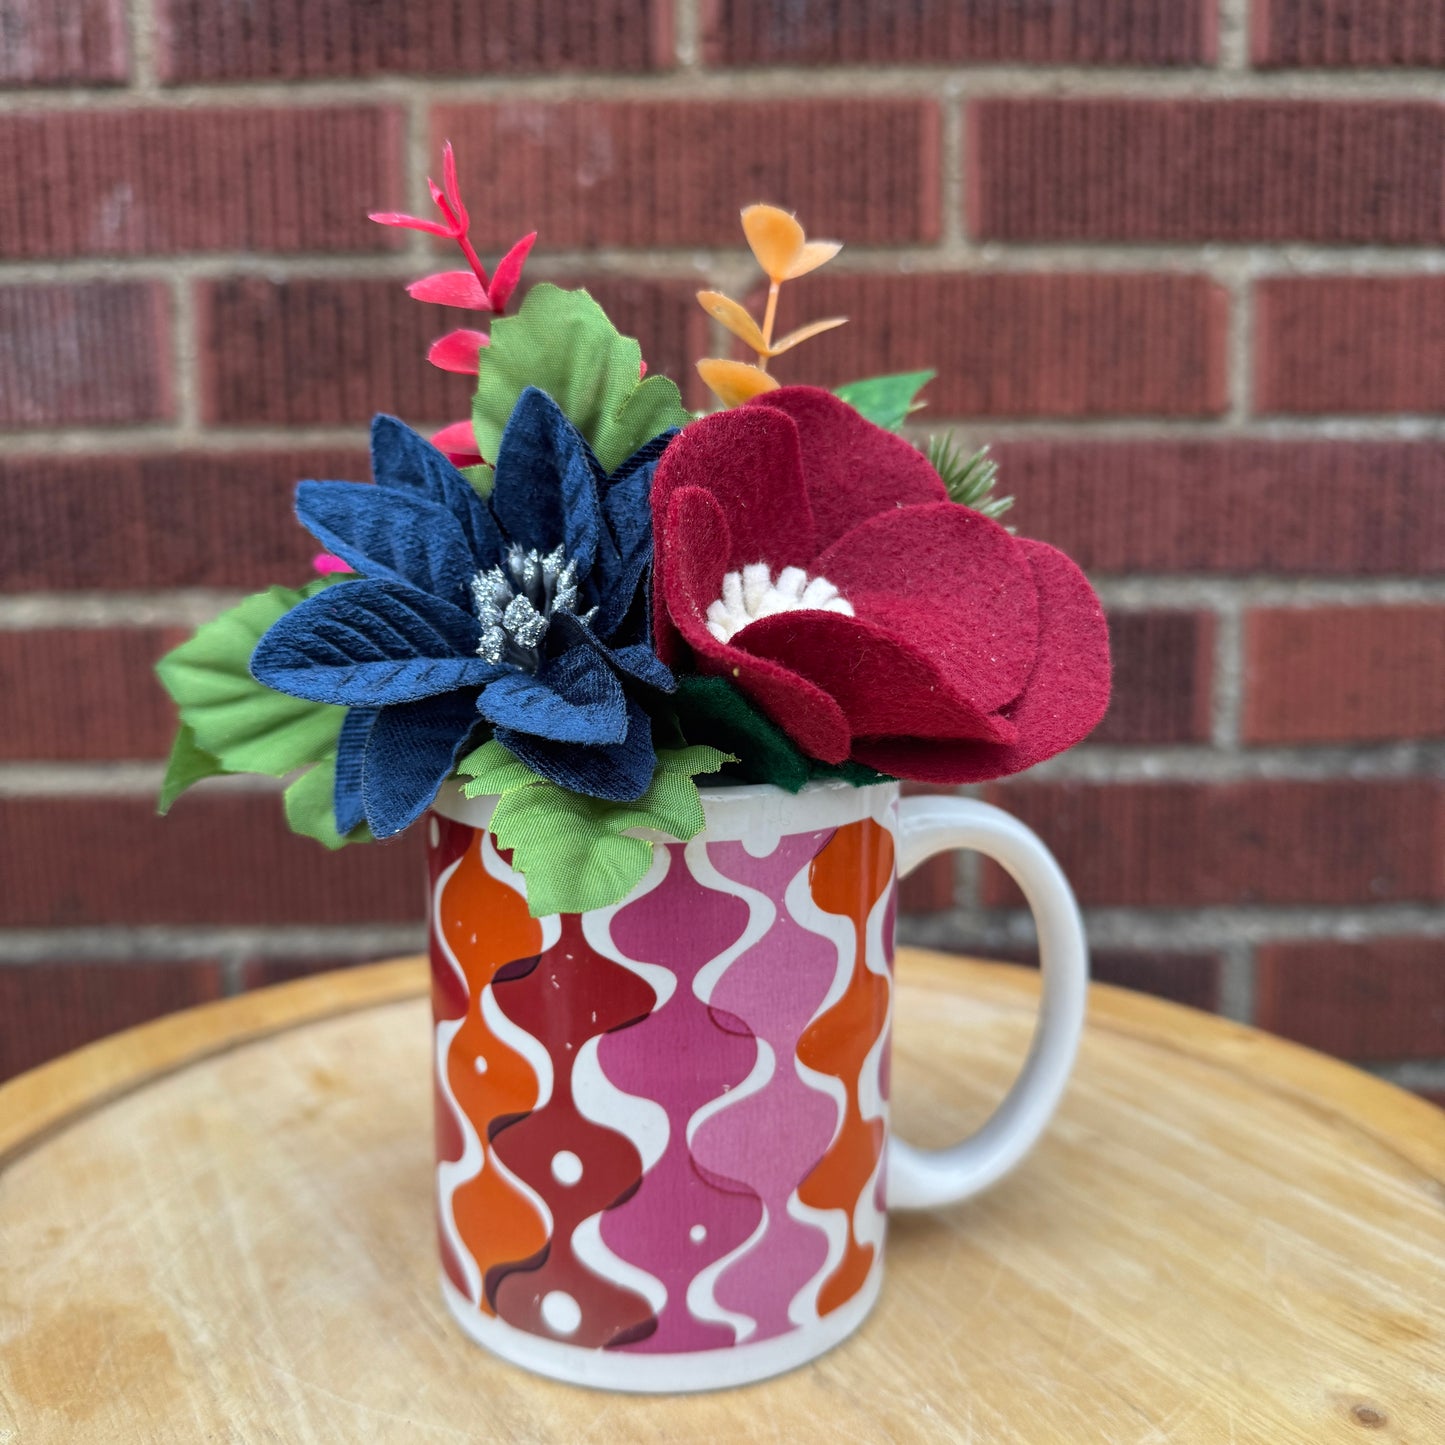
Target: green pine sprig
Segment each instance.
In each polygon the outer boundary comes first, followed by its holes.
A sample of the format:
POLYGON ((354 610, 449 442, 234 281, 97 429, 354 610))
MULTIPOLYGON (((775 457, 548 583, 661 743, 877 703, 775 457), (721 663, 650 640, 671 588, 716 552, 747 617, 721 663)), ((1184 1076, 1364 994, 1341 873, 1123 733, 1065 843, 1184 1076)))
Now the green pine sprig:
POLYGON ((987 445, 972 454, 966 454, 951 432, 930 435, 925 449, 928 460, 940 477, 951 499, 996 521, 1013 506, 1014 497, 994 495, 998 473, 998 463, 992 459, 987 445))

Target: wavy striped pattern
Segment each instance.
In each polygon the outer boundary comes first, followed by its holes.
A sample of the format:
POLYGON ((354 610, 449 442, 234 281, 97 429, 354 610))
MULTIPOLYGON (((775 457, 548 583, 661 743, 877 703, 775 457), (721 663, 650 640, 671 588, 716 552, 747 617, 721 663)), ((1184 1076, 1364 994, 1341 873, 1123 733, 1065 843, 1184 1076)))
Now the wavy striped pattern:
POLYGON ((780 1338, 815 1322, 858 1295, 878 1265, 883 1235, 882 1163, 886 1121, 894 882, 893 809, 885 800, 873 819, 749 844, 706 841, 656 846, 652 871, 625 901, 590 914, 530 919, 523 882, 487 833, 436 817, 431 830, 433 996, 437 1054, 438 1231, 445 1274, 478 1310, 523 1331, 574 1345, 656 1355, 691 1353, 780 1338))

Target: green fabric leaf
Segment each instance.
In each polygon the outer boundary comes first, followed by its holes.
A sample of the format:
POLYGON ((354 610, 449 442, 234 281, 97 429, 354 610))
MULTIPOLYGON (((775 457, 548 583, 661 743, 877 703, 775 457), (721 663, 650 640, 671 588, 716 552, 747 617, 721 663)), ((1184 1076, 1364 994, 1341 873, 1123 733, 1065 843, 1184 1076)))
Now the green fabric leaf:
POLYGON ((473 404, 473 426, 480 453, 491 463, 497 458, 502 432, 522 391, 531 384, 546 392, 587 439, 603 468, 610 474, 644 443, 670 427, 682 427, 692 420, 673 381, 655 374, 640 380, 641 351, 637 341, 619 334, 602 309, 585 290, 563 290, 546 282, 531 287, 515 316, 497 318, 490 325, 490 342, 483 357, 473 404))
POLYGON ((810 762, 781 729, 753 705, 747 697, 723 678, 697 675, 681 675, 677 691, 670 700, 683 736, 691 743, 708 743, 733 755, 740 761, 726 769, 729 776, 742 781, 772 783, 790 792, 798 792, 810 778, 810 762))
POLYGON ((457 766, 458 772, 470 779, 463 787, 463 794, 469 798, 492 795, 500 795, 543 781, 539 775, 525 765, 495 739, 488 741, 461 760, 457 766))
MULTIPOLYGON (((533 775, 533 781, 517 783, 505 760, 494 753, 479 761, 480 776, 511 785, 500 795, 489 826, 501 847, 511 850, 513 867, 526 877, 530 912, 535 917, 557 912, 581 912, 618 902, 645 876, 651 864, 652 841, 625 836, 629 830, 648 829, 685 842, 703 828, 704 816, 693 773, 714 772, 733 759, 713 748, 696 746, 658 752, 658 767, 648 791, 636 803, 611 803, 564 790, 533 775)), ((492 745, 488 744, 469 757, 469 764, 492 745)))
POLYGON ((364 822, 347 835, 341 835, 336 828, 334 806, 336 755, 334 751, 289 784, 284 793, 284 807, 288 824, 293 832, 316 839, 330 850, 337 850, 349 843, 370 841, 372 835, 364 822))
POLYGON ((182 723, 191 729, 195 746, 215 759, 223 771, 283 776, 334 751, 346 708, 294 698, 266 687, 250 676, 249 663, 257 642, 270 625, 301 602, 330 584, 322 579, 299 591, 278 586, 250 597, 197 630, 191 638, 159 661, 156 672, 178 707, 182 723))
POLYGON ((179 796, 191 786, 209 777, 227 774, 228 770, 211 754, 200 748, 190 727, 182 723, 175 739, 169 756, 158 803, 158 813, 166 815, 179 796))
POLYGON ((851 405, 867 419, 890 431, 899 430, 909 414, 922 408, 923 403, 916 401, 917 393, 938 374, 933 369, 914 372, 886 375, 864 379, 836 387, 835 394, 851 405))

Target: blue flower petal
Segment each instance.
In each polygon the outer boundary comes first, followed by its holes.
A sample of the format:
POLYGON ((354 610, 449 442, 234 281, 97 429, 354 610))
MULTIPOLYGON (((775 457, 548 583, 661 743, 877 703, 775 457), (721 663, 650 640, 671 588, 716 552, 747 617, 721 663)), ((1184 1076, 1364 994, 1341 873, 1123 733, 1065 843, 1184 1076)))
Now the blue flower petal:
POLYGON ((376 707, 406 702, 461 688, 482 686, 506 670, 475 655, 480 631, 475 618, 451 604, 399 583, 361 579, 333 585, 298 605, 270 627, 254 650, 250 668, 256 680, 277 690, 309 700, 358 707, 376 707))
POLYGON ((649 720, 635 701, 628 700, 628 732, 621 742, 607 746, 589 747, 559 743, 498 727, 495 739, 536 772, 565 789, 610 801, 637 801, 650 787, 656 763, 649 720))
POLYGON ((297 488, 296 516, 318 541, 360 573, 373 579, 403 582, 459 605, 466 605, 468 583, 480 569, 459 520, 444 506, 415 493, 344 482, 303 481, 297 488))
POLYGON ((489 566, 503 551, 503 542, 490 513, 473 488, 440 450, 394 417, 380 413, 372 419, 371 448, 373 476, 378 486, 392 491, 412 491, 446 508, 457 520, 468 539, 473 555, 489 566))
POLYGON ((364 758, 363 789, 367 821, 375 837, 382 838, 401 832, 430 806, 443 782, 451 773, 478 722, 474 688, 380 710, 368 739, 364 758))
POLYGON ((584 579, 592 570, 601 538, 600 490, 604 477, 585 440, 548 395, 533 386, 524 389, 507 423, 499 445, 491 503, 495 517, 510 540, 545 553, 561 544, 568 560, 575 561, 584 579))
POLYGON ((483 716, 500 727, 567 744, 611 744, 621 742, 627 734, 627 702, 620 682, 601 656, 589 649, 577 647, 547 661, 537 676, 515 670, 486 686, 477 705, 483 716))
POLYGON ((378 714, 379 709, 355 707, 348 711, 339 733, 333 803, 337 830, 344 836, 364 820, 362 792, 363 760, 368 738, 378 714))
POLYGON ((657 657, 649 645, 641 643, 613 649, 610 655, 615 666, 632 678, 665 693, 676 692, 677 682, 673 674, 657 657))

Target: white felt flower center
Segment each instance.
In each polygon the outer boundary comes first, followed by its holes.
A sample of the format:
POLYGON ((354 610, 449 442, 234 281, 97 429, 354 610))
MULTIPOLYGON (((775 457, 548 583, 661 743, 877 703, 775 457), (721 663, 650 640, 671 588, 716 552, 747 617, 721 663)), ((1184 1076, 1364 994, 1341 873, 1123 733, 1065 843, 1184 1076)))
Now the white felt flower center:
POLYGON ((758 619, 780 613, 801 610, 822 610, 853 616, 854 610, 835 585, 822 576, 809 577, 803 569, 793 566, 783 568, 775 581, 767 563, 758 563, 724 574, 721 597, 711 603, 707 613, 707 628, 720 642, 729 643, 738 632, 758 619))

